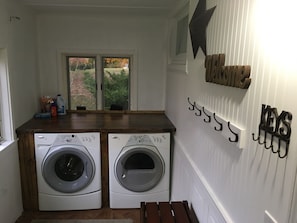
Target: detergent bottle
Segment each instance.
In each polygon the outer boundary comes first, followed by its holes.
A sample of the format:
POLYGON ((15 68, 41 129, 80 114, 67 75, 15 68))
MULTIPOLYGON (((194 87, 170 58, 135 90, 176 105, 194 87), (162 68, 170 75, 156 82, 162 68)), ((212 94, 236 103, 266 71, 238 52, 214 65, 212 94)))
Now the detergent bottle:
POLYGON ((64 100, 62 96, 60 95, 62 94, 58 94, 57 97, 56 101, 57 105, 57 114, 60 115, 65 115, 66 113, 64 100))

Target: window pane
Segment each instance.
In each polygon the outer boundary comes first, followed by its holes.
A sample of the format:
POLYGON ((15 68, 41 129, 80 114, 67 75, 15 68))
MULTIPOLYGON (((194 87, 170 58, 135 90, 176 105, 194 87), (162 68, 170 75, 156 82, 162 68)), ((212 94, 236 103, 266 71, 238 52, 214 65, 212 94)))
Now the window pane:
POLYGON ((103 99, 104 107, 103 105, 104 110, 129 110, 129 73, 130 73, 129 69, 130 57, 104 57, 103 60, 103 99))
POLYGON ((76 110, 77 106, 85 106, 87 110, 97 110, 96 99, 97 92, 96 85, 96 61, 95 57, 68 57, 68 70, 69 92, 69 106, 71 110, 76 110))
POLYGON ((183 54, 181 53, 186 53, 187 48, 187 44, 188 22, 188 16, 185 16, 185 17, 179 20, 177 24, 177 28, 176 51, 176 55, 183 54))
MULTIPOLYGON (((2 138, 2 140, 9 141, 13 140, 13 129, 12 116, 11 109, 10 92, 9 79, 8 70, 7 51, 4 49, 0 49, 0 134, 2 138)), ((0 140, 1 142, 1 137, 0 140)))

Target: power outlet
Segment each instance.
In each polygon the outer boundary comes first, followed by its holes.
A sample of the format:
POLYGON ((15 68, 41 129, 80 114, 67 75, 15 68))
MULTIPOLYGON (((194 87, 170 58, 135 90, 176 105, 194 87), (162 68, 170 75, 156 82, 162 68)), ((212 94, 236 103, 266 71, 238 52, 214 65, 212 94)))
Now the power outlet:
POLYGON ((264 223, 278 223, 267 210, 265 210, 264 219, 264 223))

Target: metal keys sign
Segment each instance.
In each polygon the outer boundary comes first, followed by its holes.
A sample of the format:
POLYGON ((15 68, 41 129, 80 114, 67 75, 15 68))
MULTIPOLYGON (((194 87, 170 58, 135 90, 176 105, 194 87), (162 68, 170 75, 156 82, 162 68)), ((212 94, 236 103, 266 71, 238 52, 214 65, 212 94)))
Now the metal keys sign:
POLYGON ((253 132, 253 140, 258 142, 260 145, 264 145, 265 149, 271 149, 272 153, 277 153, 280 158, 284 158, 287 156, 289 147, 291 132, 291 122, 293 117, 291 113, 286 111, 282 111, 279 115, 276 108, 271 108, 271 106, 262 104, 261 116, 260 121, 258 128, 258 134, 257 138, 253 132), (282 151, 281 146, 283 143, 285 147, 282 151), (276 139, 276 143, 274 143, 274 139, 276 139))

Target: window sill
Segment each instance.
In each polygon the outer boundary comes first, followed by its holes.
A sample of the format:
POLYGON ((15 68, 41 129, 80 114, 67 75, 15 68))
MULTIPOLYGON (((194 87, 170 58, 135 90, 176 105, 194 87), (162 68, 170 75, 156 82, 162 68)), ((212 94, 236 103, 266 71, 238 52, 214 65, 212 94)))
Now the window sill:
POLYGON ((10 147, 10 145, 11 145, 15 142, 17 141, 15 140, 9 140, 1 142, 0 147, 0 153, 10 147))

